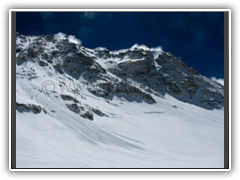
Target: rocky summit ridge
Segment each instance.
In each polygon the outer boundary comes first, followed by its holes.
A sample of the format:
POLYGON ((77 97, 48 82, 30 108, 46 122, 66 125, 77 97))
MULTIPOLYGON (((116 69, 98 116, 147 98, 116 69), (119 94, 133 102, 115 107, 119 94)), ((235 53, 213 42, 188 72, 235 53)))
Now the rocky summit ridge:
MULTIPOLYGON (((51 77, 55 76, 61 80, 62 86, 69 81, 78 81, 85 82, 88 91, 96 96, 105 98, 108 103, 114 96, 123 97, 130 101, 136 100, 140 102, 144 101, 148 103, 155 103, 154 95, 163 98, 168 94, 181 101, 196 105, 208 109, 219 109, 224 107, 224 87, 220 84, 200 74, 195 70, 187 66, 181 59, 176 57, 171 52, 165 52, 160 48, 149 48, 143 45, 135 45, 130 48, 117 51, 110 51, 105 48, 98 48, 92 49, 86 48, 66 37, 58 35, 36 36, 26 36, 16 33, 16 66, 23 68, 18 68, 16 79, 26 79, 29 81, 33 81, 38 78, 42 78, 46 76, 51 77), (44 71, 46 75, 39 74, 37 71, 27 64, 35 64, 44 71)), ((86 116, 92 119, 91 113, 95 111, 103 116, 106 114, 85 105, 80 106, 81 103, 76 100, 74 104, 68 104, 67 108, 78 113, 83 109, 88 109, 88 113, 82 114, 82 117, 86 116)), ((17 108, 24 107, 24 105, 19 106, 19 101, 17 108)), ((28 107, 30 112, 30 110, 33 105, 28 107)))

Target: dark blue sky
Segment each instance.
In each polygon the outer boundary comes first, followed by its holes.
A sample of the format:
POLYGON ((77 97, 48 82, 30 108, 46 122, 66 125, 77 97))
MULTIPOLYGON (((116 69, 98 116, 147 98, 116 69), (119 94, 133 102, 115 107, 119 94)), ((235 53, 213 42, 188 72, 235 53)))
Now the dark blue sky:
POLYGON ((68 35, 74 35, 82 41, 82 45, 89 48, 104 47, 110 50, 116 50, 129 48, 136 43, 140 45, 143 44, 149 47, 153 47, 162 46, 163 50, 167 52, 172 52, 176 57, 180 57, 187 65, 196 69, 199 73, 208 77, 213 76, 217 78, 224 78, 224 12, 93 12, 17 12, 16 19, 16 23, 17 31, 25 35, 40 35, 55 34, 62 31, 68 35))

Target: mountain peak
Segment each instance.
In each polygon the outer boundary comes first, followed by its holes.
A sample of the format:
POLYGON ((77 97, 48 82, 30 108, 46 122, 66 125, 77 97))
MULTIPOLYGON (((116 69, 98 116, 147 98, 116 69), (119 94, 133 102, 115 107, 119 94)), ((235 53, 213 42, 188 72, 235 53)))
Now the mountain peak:
POLYGON ((147 46, 135 44, 130 48, 117 51, 110 51, 102 47, 91 49, 83 47, 73 36, 67 36, 63 33, 59 33, 55 35, 39 36, 24 36, 17 32, 17 45, 16 49, 17 65, 22 65, 26 63, 37 63, 42 67, 49 67, 48 71, 54 74, 66 74, 77 80, 82 76, 85 80, 94 84, 99 88, 98 92, 89 88, 88 90, 95 95, 108 98, 121 93, 129 95, 135 94, 144 100, 155 103, 153 96, 163 97, 168 94, 182 101, 209 109, 224 107, 224 89, 222 85, 201 75, 195 70, 189 67, 180 59, 176 57, 170 52, 164 52, 161 47, 153 48, 148 48, 147 46), (113 83, 117 87, 109 89, 104 86, 109 86, 113 87, 113 83))
POLYGON ((164 52, 161 48, 149 48, 143 45, 135 45, 128 49, 113 51, 101 47, 93 49, 88 49, 64 34, 41 36, 24 36, 17 32, 16 41, 16 163, 17 168, 132 168, 187 168, 224 167, 224 89, 222 85, 208 78, 201 75, 195 70, 189 67, 179 58, 168 52, 164 52))

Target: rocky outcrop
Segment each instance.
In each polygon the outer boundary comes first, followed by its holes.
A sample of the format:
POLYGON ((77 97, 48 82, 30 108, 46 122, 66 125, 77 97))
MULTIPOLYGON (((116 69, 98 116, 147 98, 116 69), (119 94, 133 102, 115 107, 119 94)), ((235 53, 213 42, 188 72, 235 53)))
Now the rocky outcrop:
POLYGON ((74 103, 70 104, 66 104, 66 107, 70 110, 77 114, 79 114, 81 117, 91 120, 95 119, 94 118, 93 112, 94 113, 99 116, 102 117, 108 117, 108 115, 99 110, 100 109, 94 108, 92 107, 87 104, 83 104, 76 99, 68 95, 61 95, 62 99, 66 101, 74 101, 74 103))
POLYGON ((62 68, 61 64, 56 64, 53 66, 55 70, 61 74, 65 73, 64 72, 62 68))
POLYGON ((98 109, 92 108, 92 111, 99 116, 103 117, 104 116, 108 117, 109 116, 105 114, 98 109))
POLYGON ((78 101, 76 99, 71 96, 67 95, 64 95, 62 94, 60 95, 63 100, 67 100, 78 101))
MULTIPOLYGON (((162 51, 161 49, 135 45, 129 49, 114 51, 110 51, 105 48, 88 49, 78 44, 73 43, 67 38, 59 38, 54 35, 30 37, 17 33, 16 40, 17 40, 16 53, 18 66, 31 62, 36 62, 42 67, 51 69, 52 68, 61 75, 68 75, 78 81, 82 77, 85 81, 87 86, 87 90, 96 96, 100 96, 109 99, 113 96, 123 94, 129 97, 134 96, 140 98, 144 101, 151 103, 155 102, 153 94, 162 98, 166 93, 171 95, 180 100, 184 99, 188 103, 195 103, 199 106, 206 108, 206 104, 209 109, 214 108, 220 108, 224 106, 224 90, 223 86, 201 75, 195 70, 184 63, 181 59, 176 57, 171 53, 162 51)), ((75 100, 68 97, 61 97, 65 100, 75 100)), ((34 76, 29 76, 29 80, 36 78, 35 74, 34 76)))
POLYGON ((16 59, 17 65, 20 65, 28 61, 28 58, 26 56, 22 56, 17 58, 16 59))
POLYGON ((130 84, 130 81, 129 83, 126 81, 121 81, 113 83, 112 82, 104 81, 106 82, 97 83, 96 85, 90 86, 89 85, 88 90, 96 96, 107 97, 111 94, 114 95, 125 94, 129 96, 135 95, 133 96, 141 97, 144 101, 147 100, 147 102, 151 103, 155 103, 155 101, 149 93, 143 91, 139 88, 130 84))
POLYGON ((35 114, 41 113, 42 110, 41 106, 32 104, 24 104, 16 102, 16 110, 22 113, 23 112, 33 112, 35 114))
POLYGON ((82 114, 80 116, 87 119, 92 120, 93 120, 93 113, 89 111, 87 111, 82 114))
POLYGON ((77 104, 66 104, 66 107, 69 108, 69 109, 77 114, 81 113, 80 112, 80 109, 77 104))
POLYGON ((48 66, 48 63, 47 63, 43 61, 40 61, 38 62, 40 66, 45 67, 43 66, 48 66))

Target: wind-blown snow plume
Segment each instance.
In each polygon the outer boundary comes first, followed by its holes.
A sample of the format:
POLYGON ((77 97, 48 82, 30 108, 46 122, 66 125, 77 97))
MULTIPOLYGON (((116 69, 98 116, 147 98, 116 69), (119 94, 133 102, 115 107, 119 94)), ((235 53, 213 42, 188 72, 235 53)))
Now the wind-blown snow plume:
POLYGON ((209 78, 219 83, 224 86, 224 79, 220 78, 218 79, 215 77, 213 77, 209 78))
POLYGON ((64 33, 60 32, 56 34, 55 33, 54 37, 59 40, 62 39, 69 39, 67 40, 71 43, 77 44, 81 44, 81 40, 72 35, 68 35, 68 36, 64 33))
POLYGON ((66 39, 66 34, 61 32, 58 33, 53 36, 57 39, 66 39))
POLYGON ((75 36, 71 35, 69 35, 68 38, 69 42, 71 42, 77 44, 81 44, 81 40, 76 38, 75 36))

